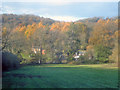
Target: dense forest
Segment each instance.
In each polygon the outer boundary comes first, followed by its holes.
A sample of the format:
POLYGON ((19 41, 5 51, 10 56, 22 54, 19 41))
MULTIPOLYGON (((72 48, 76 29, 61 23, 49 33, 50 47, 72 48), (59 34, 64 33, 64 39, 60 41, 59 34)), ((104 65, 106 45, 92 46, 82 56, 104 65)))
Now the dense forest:
POLYGON ((118 37, 120 36, 120 30, 118 30, 118 18, 108 18, 96 17, 75 21, 77 22, 63 22, 55 21, 51 19, 32 15, 21 15, 7 14, 3 14, 2 17, 2 42, 3 62, 3 66, 6 67, 6 62, 8 66, 10 66, 8 64, 18 62, 16 63, 25 64, 36 64, 55 63, 59 63, 80 64, 86 64, 107 63, 118 63, 118 52, 118 43, 120 43, 120 41, 118 41, 118 37), (16 57, 18 59, 11 59, 7 62, 7 56, 8 58, 12 57, 12 58, 16 57), (75 58, 75 56, 77 56, 80 58, 75 58))

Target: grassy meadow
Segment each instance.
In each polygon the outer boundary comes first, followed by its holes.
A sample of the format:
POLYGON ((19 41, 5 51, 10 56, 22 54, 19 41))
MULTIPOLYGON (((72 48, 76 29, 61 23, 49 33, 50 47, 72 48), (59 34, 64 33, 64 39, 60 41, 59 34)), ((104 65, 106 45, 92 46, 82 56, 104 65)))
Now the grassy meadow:
POLYGON ((65 0, 43 0, 43 2, 36 2, 36 0, 31 0, 35 2, 30 2, 18 2, 6 2, 6 0, 2 9, 2 13, 0 14, 1 18, 0 19, 2 27, 0 29, 1 45, 0 51, 2 59, 0 59, 1 64, 2 68, 2 89, 6 88, 10 90, 9 88, 22 88, 22 90, 25 88, 33 88, 31 89, 38 88, 101 88, 114 88, 118 89, 119 85, 118 84, 118 69, 117 64, 119 63, 118 59, 120 55, 120 48, 118 48, 120 45, 120 40, 118 39, 120 36, 120 28, 118 29, 119 20, 117 12, 118 12, 118 2, 74 2, 74 0, 67 0, 67 2, 62 2, 65 0))
POLYGON ((118 84, 118 71, 117 67, 113 67, 115 66, 111 64, 107 65, 109 64, 84 65, 79 65, 61 64, 46 64, 44 65, 26 66, 20 68, 16 70, 11 71, 3 72, 3 88, 117 88, 118 84))

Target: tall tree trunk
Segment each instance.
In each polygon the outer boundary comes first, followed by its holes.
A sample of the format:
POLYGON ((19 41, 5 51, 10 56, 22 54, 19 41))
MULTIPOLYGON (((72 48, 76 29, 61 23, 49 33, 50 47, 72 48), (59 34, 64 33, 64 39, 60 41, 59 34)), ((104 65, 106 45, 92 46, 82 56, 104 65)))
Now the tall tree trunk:
POLYGON ((39 61, 41 64, 42 60, 42 46, 41 44, 40 51, 40 59, 39 61))

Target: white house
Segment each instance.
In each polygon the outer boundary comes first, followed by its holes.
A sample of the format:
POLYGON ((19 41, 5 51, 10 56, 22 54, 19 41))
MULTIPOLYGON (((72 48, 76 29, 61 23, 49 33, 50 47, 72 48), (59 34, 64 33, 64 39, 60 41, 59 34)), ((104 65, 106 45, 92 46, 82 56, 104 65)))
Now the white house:
POLYGON ((38 46, 32 46, 32 51, 36 54, 38 52, 40 52, 40 47, 38 46))
POLYGON ((80 56, 84 56, 86 52, 87 51, 78 51, 78 53, 77 51, 73 57, 77 60, 80 56))

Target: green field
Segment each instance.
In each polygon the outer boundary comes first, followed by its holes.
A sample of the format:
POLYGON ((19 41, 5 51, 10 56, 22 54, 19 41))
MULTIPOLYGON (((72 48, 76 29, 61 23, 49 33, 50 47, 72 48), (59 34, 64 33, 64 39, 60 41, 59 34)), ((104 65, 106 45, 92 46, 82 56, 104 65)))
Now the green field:
POLYGON ((47 64, 49 65, 45 65, 27 66, 23 67, 17 70, 10 71, 8 72, 4 72, 3 75, 3 88, 117 88, 118 84, 118 72, 117 67, 112 67, 112 65, 105 65, 107 64, 101 65, 77 65, 59 64, 47 64))

